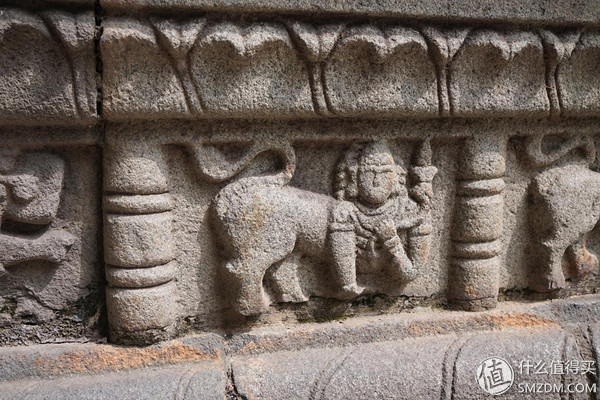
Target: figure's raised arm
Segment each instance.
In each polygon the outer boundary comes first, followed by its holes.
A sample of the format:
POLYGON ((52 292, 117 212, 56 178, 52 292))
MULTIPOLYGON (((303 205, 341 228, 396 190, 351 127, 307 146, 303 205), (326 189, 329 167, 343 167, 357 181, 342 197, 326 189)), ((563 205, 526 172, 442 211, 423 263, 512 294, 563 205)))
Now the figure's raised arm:
POLYGON ((392 241, 387 244, 394 258, 394 263, 406 280, 411 281, 416 278, 421 267, 428 259, 432 231, 431 214, 433 191, 432 182, 437 172, 437 168, 431 165, 432 158, 430 142, 427 138, 420 146, 417 152, 414 164, 411 168, 412 177, 415 184, 410 190, 410 201, 404 205, 407 209, 405 214, 411 216, 407 218, 402 217, 398 223, 398 229, 408 229, 407 248, 406 253, 401 245, 392 241))
POLYGON ((430 141, 428 138, 420 144, 415 157, 414 165, 410 167, 412 181, 416 183, 409 189, 410 198, 414 203, 416 210, 406 210, 407 217, 398 221, 397 229, 408 229, 421 224, 427 219, 430 213, 433 195, 432 181, 437 173, 437 168, 431 164, 432 156, 430 141))

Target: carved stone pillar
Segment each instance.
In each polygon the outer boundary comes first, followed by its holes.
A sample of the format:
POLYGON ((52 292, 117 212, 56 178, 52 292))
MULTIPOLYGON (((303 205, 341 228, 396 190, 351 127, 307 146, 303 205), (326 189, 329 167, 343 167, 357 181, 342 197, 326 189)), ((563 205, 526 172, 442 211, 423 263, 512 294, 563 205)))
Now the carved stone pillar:
POLYGON ((104 212, 105 216, 104 239, 107 286, 107 305, 111 342, 143 344, 155 342, 172 336, 175 326, 176 286, 173 280, 176 272, 172 240, 172 200, 168 191, 163 158, 160 147, 156 145, 119 140, 115 143, 108 142, 105 151, 104 212))
POLYGON ((499 256, 501 249, 500 239, 503 228, 503 197, 505 165, 506 138, 501 135, 486 134, 467 139, 463 151, 458 176, 456 209, 452 237, 454 244, 450 270, 448 288, 449 300, 454 308, 474 311, 496 307, 498 291, 498 272, 500 261, 499 256))

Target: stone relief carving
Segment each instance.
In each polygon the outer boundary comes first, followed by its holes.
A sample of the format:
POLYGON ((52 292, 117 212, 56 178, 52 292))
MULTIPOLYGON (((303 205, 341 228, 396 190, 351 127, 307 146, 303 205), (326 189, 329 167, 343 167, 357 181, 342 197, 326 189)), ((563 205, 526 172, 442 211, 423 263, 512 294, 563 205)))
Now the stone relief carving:
MULTIPOLYGON (((514 135, 555 132, 554 123, 570 130, 575 122, 562 117, 598 115, 595 99, 600 90, 596 77, 598 31, 591 30, 520 27, 501 29, 498 25, 421 22, 360 21, 331 16, 325 24, 304 18, 204 14, 172 19, 153 11, 135 19, 123 13, 106 14, 100 45, 103 61, 103 115, 108 121, 105 171, 105 252, 109 319, 113 341, 147 343, 172 335, 179 321, 192 315, 218 325, 225 302, 218 268, 233 286, 234 308, 243 315, 259 315, 268 303, 305 302, 311 297, 351 299, 364 294, 427 296, 444 292, 453 309, 478 310, 495 308, 500 289, 528 286, 504 264, 510 240, 519 240, 524 227, 512 211, 525 186, 513 185, 512 152, 507 154, 507 141, 514 135), (446 227, 431 245, 431 194, 433 174, 424 143, 412 165, 405 168, 381 142, 371 142, 375 131, 378 138, 399 140, 393 129, 382 134, 377 128, 386 120, 416 128, 406 140, 412 144, 426 137, 451 141, 458 151, 439 163, 458 167, 441 173, 439 211, 446 227), (315 142, 328 142, 325 164, 333 176, 319 182, 303 159, 315 142), (392 192, 377 200, 359 180, 374 163, 381 167, 373 180, 394 181, 392 192), (195 172, 173 160, 172 147, 191 150, 195 172), (338 123, 349 131, 354 123, 372 124, 362 133, 342 131, 338 139, 325 128, 338 123), (255 165, 272 162, 278 174, 255 174, 255 165), (358 143, 347 150, 333 167, 341 143, 358 143), (388 286, 367 276, 375 271, 389 278, 388 286), (141 120, 160 120, 156 128, 141 120), (173 171, 174 164, 187 173, 173 171)), ((531 211, 560 221, 557 196, 535 186, 569 188, 560 178, 542 172, 531 186, 532 198, 541 198, 531 211)), ((571 255, 576 272, 593 268, 595 262, 585 249, 585 235, 568 226, 552 244, 571 255)), ((533 274, 530 287, 550 286, 561 279, 557 272, 541 272, 546 278, 533 274)), ((547 152, 529 143, 531 166, 548 167, 547 152)), ((548 247, 547 230, 533 221, 534 240, 548 247)), ((535 270, 557 271, 554 261, 535 270)), ((514 269, 521 273, 522 254, 518 252, 514 269)), ((581 120, 587 135, 591 123, 581 120)), ((596 176, 587 166, 583 176, 596 176)), ((295 307, 280 307, 278 311, 290 312, 295 307)), ((589 222, 596 216, 588 209, 589 222)))
POLYGON ((534 167, 549 167, 535 177, 529 186, 531 207, 529 221, 533 234, 533 239, 530 247, 532 277, 530 285, 534 290, 544 293, 552 293, 565 287, 565 275, 574 278, 582 278, 590 272, 598 269, 598 258, 586 249, 587 238, 600 219, 600 206, 597 189, 600 183, 600 173, 591 170, 587 164, 594 161, 597 154, 592 136, 574 136, 562 139, 558 146, 549 149, 543 144, 548 135, 537 135, 524 140, 524 148, 527 161, 534 167), (583 157, 584 162, 554 165, 558 160, 577 150, 583 157))
MULTIPOLYGON (((162 136, 163 126, 155 130, 151 125, 115 124, 105 147, 105 253, 109 318, 112 339, 123 343, 149 343, 174 334, 182 319, 196 312, 200 319, 229 308, 230 303, 241 315, 256 315, 267 311, 273 319, 283 312, 305 312, 316 304, 266 308, 268 304, 306 302, 312 298, 352 299, 362 295, 384 294, 388 296, 432 296, 444 291, 453 309, 480 310, 496 307, 499 290, 517 284, 519 288, 529 287, 523 279, 505 277, 508 269, 504 263, 514 222, 506 223, 506 188, 507 152, 509 122, 496 128, 480 124, 465 137, 459 128, 447 144, 449 132, 436 124, 400 140, 392 123, 375 126, 385 141, 369 142, 355 132, 343 135, 355 121, 335 122, 258 124, 248 127, 236 122, 216 123, 176 123, 185 127, 175 135, 162 136), (433 212, 449 233, 434 227, 431 217, 433 175, 429 142, 419 136, 430 132, 437 140, 436 154, 455 149, 439 161, 453 171, 443 171, 433 212), (372 164, 378 165, 371 179, 394 183, 392 191, 377 199, 359 179, 370 174, 372 164), (193 301, 203 301, 201 311, 195 311, 193 301), (190 294, 198 286, 204 292, 190 294), (146 144, 139 138, 150 136, 146 144)), ((550 153, 546 146, 537 146, 533 138, 528 139, 528 153, 532 167, 550 164, 558 155, 593 146, 579 134, 550 153)), ((531 122, 532 132, 542 136, 547 132, 564 132, 561 124, 554 129, 531 122)), ((513 186, 508 188, 508 203, 512 208, 516 198, 513 186)), ((545 280, 533 274, 530 288, 545 280)), ((524 267, 526 254, 513 257, 524 267)), ((510 170, 508 185, 514 185, 514 173, 510 170)))
MULTIPOLYGON (((374 292, 378 289, 363 287, 357 279, 357 271, 375 266, 386 267, 382 272, 403 281, 411 281, 416 277, 420 266, 427 260, 431 228, 430 213, 433 180, 437 169, 431 165, 431 149, 428 141, 424 142, 410 171, 414 180, 409 192, 406 187, 406 172, 395 161, 384 140, 352 145, 340 160, 336 170, 335 187, 335 198, 292 187, 287 184, 294 170, 293 150, 288 148, 286 168, 276 175, 241 178, 222 189, 214 200, 215 228, 224 246, 225 269, 236 286, 235 309, 243 315, 253 315, 262 312, 265 306, 263 284, 265 273, 278 262, 285 260, 292 263, 297 254, 305 254, 324 261, 331 266, 338 290, 330 296, 348 300, 363 293, 374 292), (401 240, 398 232, 408 232, 406 247, 401 240)), ((297 277, 287 277, 277 289, 282 297, 297 301, 305 300, 297 277)))
MULTIPOLYGON (((0 216, 2 222, 13 221, 36 226, 38 231, 42 231, 56 216, 58 209, 62 188, 65 165, 63 160, 58 156, 48 153, 33 153, 21 154, 17 151, 7 150, 0 153, 0 216)), ((32 260, 43 260, 55 263, 63 262, 75 238, 65 231, 58 229, 51 229, 41 234, 17 235, 10 233, 0 233, 0 241, 3 250, 0 255, 0 274, 7 274, 6 267, 32 260)))
POLYGON ((566 116, 593 116, 597 114, 600 95, 598 75, 592 72, 600 63, 600 37, 597 32, 579 29, 558 33, 547 31, 542 31, 541 35, 544 41, 547 58, 547 71, 549 96, 556 110, 555 114, 566 116))
POLYGON ((448 297, 454 308, 476 311, 495 307, 499 290, 498 276, 502 246, 500 239, 503 231, 504 191, 505 187, 504 176, 506 168, 506 144, 507 138, 500 135, 482 133, 466 139, 460 156, 455 209, 455 221, 452 231, 453 249, 448 284, 448 297))
POLYGON ((93 53, 94 19, 92 12, 70 13, 53 10, 35 14, 22 10, 11 8, 0 8, 0 67, 3 71, 2 79, 0 83, 0 117, 5 121, 28 125, 41 121, 48 123, 67 120, 77 123, 90 123, 96 116, 96 100, 95 61, 93 53))
POLYGON ((383 115, 414 117, 431 116, 502 116, 597 115, 596 101, 600 87, 593 70, 598 60, 598 33, 593 31, 557 33, 547 30, 540 31, 476 29, 461 27, 450 28, 427 26, 417 29, 395 25, 332 23, 319 25, 297 21, 244 23, 203 18, 175 21, 153 17, 148 20, 108 18, 101 44, 103 53, 111 61, 105 75, 108 91, 106 110, 113 120, 125 113, 129 116, 182 117, 189 115, 204 117, 223 115, 278 117, 289 116, 302 117, 337 114, 346 116, 383 115), (585 97, 577 88, 582 85, 587 88, 585 97))
MULTIPOLYGON (((182 1, 176 10, 155 1, 12 1, 0 10, 0 122, 4 146, 19 150, 0 151, 0 342, 92 339, 103 317, 97 295, 105 290, 97 273, 105 274, 110 341, 141 344, 167 339, 189 329, 208 330, 225 326, 230 315, 220 283, 223 273, 233 284, 233 307, 243 315, 258 315, 271 303, 316 301, 300 306, 273 307, 258 323, 307 315, 322 304, 315 296, 360 302, 338 302, 352 311, 368 301, 401 302, 399 296, 447 299, 453 308, 468 310, 492 309, 503 289, 530 289, 553 296, 560 288, 580 289, 568 282, 599 271, 594 230, 600 218, 596 189, 600 181, 596 163, 597 119, 600 115, 600 36, 596 19, 574 21, 557 18, 526 19, 452 14, 374 13, 361 3, 328 15, 332 7, 317 5, 314 19, 300 5, 281 14, 244 5, 227 6, 182 1), (519 168, 508 141, 521 136, 528 169, 519 168), (98 177, 103 176, 103 222, 97 221, 98 177), (440 175, 431 164, 430 139, 434 141, 440 175), (192 164, 175 160, 179 154, 190 160, 183 147, 193 150, 192 164), (261 163, 281 172, 260 175, 261 163), (103 253, 97 247, 97 236, 103 228, 103 253), (105 174, 96 173, 101 153, 105 174), (141 11, 136 16, 125 10, 132 6, 141 11), (523 219, 526 189, 528 220, 523 219), (238 155, 226 154, 230 144, 238 155), (107 265, 99 267, 100 254, 107 265)), ((255 321, 237 316, 233 321, 255 321)))
POLYGON ((343 24, 312 25, 297 21, 288 21, 287 26, 293 41, 305 59, 308 60, 309 76, 313 105, 317 113, 323 115, 330 114, 331 103, 326 93, 325 87, 324 66, 344 28, 343 24))
POLYGON ((468 35, 449 65, 450 90, 452 103, 451 108, 454 115, 475 116, 509 116, 514 115, 545 116, 549 114, 549 103, 545 81, 545 63, 541 38, 535 32, 515 31, 472 30, 468 35))
POLYGON ((105 272, 108 285, 106 291, 111 340, 127 343, 151 343, 172 335, 174 329, 176 296, 174 280, 176 272, 172 227, 172 210, 174 206, 168 187, 168 182, 162 167, 163 157, 159 146, 132 141, 115 139, 107 141, 106 150, 103 209, 105 215, 104 234, 104 258, 106 263, 105 272))
POLYGON ((435 114, 438 110, 438 98, 435 66, 428 53, 428 46, 423 36, 416 30, 397 26, 381 29, 372 25, 345 28, 343 35, 338 41, 327 61, 323 73, 324 79, 323 83, 332 113, 340 115, 358 115, 388 113, 400 116, 408 115, 417 116, 435 114))
POLYGON ((448 75, 448 68, 455 55, 462 45, 466 37, 469 32, 469 28, 457 29, 441 29, 429 26, 430 27, 424 27, 422 31, 425 38, 427 40, 431 55, 435 63, 437 76, 439 107, 441 117, 451 115, 451 106, 454 102, 451 99, 450 81, 448 75))

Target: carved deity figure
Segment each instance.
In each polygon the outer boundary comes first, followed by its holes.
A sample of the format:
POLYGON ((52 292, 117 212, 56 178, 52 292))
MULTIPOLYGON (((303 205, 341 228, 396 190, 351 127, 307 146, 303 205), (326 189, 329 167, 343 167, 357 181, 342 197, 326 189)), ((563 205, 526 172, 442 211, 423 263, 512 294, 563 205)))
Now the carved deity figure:
MULTIPOLYGON (((404 281, 411 281, 417 276, 419 260, 414 257, 409 257, 397 231, 409 229, 421 224, 430 211, 431 187, 426 185, 414 188, 413 193, 416 201, 409 197, 406 188, 406 174, 404 169, 396 164, 385 142, 374 142, 364 145, 355 146, 345 154, 338 166, 336 177, 336 198, 340 201, 333 210, 329 236, 335 271, 342 287, 341 296, 350 298, 362 293, 363 289, 357 285, 356 276, 357 269, 356 262, 371 263, 383 258, 384 262, 389 261, 404 281)), ((435 173, 435 167, 422 167, 417 180, 430 183, 435 173)))
POLYGON ((259 314, 264 308, 263 277, 270 267, 297 252, 323 261, 327 265, 333 265, 333 274, 337 280, 339 291, 330 296, 348 300, 359 295, 364 291, 357 281, 357 260, 367 260, 377 257, 396 271, 405 282, 413 280, 417 275, 419 268, 427 259, 431 226, 429 222, 432 192, 431 183, 437 169, 430 165, 431 155, 428 140, 419 152, 415 165, 410 169, 415 178, 410 197, 406 188, 406 175, 403 168, 396 164, 386 143, 379 141, 351 146, 339 163, 336 175, 336 198, 288 186, 277 176, 262 176, 243 178, 226 186, 215 198, 214 207, 217 231, 223 244, 227 260, 225 267, 237 287, 235 307, 242 315, 259 314), (409 230, 406 250, 397 232, 402 230, 409 230))

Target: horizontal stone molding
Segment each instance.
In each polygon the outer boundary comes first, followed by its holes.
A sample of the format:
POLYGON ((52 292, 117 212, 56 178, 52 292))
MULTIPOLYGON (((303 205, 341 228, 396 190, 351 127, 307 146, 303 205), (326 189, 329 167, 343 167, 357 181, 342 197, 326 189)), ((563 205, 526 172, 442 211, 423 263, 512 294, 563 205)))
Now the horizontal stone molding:
POLYGON ((374 392, 390 398, 454 398, 481 399, 486 393, 478 386, 476 370, 487 357, 500 357, 513 367, 515 383, 505 394, 505 398, 524 398, 519 385, 545 384, 550 385, 598 384, 594 366, 598 361, 598 298, 589 296, 538 304, 500 305, 501 310, 475 314, 417 311, 400 316, 357 317, 352 323, 336 321, 290 326, 257 327, 232 333, 224 337, 217 334, 194 335, 141 348, 91 343, 65 344, 5 348, 0 355, 0 390, 6 398, 117 398, 126 393, 132 398, 220 399, 229 397, 270 399, 291 398, 370 398, 374 392), (564 375, 552 366, 559 363, 564 366, 564 375), (588 333, 579 339, 573 333, 581 330, 588 333), (534 373, 534 365, 540 365, 540 372, 534 373))
POLYGON ((312 15, 321 14, 332 14, 354 16, 373 16, 391 18, 416 18, 470 21, 477 20, 500 22, 539 23, 560 25, 579 24, 599 26, 597 2, 587 0, 566 4, 552 0, 534 0, 526 2, 522 0, 505 0, 501 2, 490 0, 474 2, 467 0, 457 0, 446 2, 435 0, 407 0, 403 1, 377 0, 356 1, 352 0, 294 0, 290 1, 270 0, 99 0, 105 10, 116 11, 138 9, 192 11, 259 12, 264 13, 299 13, 312 15))
POLYGON ((34 147, 64 145, 69 146, 91 146, 98 145, 101 141, 101 133, 98 127, 58 126, 24 126, 12 125, 10 126, 0 126, 0 135, 5 146, 19 146, 34 147))
POLYGON ((127 288, 144 288, 156 286, 170 282, 176 274, 176 266, 173 261, 165 265, 161 265, 143 268, 126 268, 106 266, 106 278, 108 283, 116 287, 127 288))
MULTIPOLYGON (((377 139, 400 140, 421 139, 425 136, 433 138, 448 138, 455 139, 481 135, 486 132, 491 135, 506 136, 533 137, 537 135, 596 135, 600 132, 597 118, 570 118, 559 121, 532 119, 479 119, 385 120, 357 120, 337 119, 328 119, 292 121, 270 121, 250 122, 246 120, 179 120, 161 121, 109 122, 106 127, 112 134, 106 137, 107 144, 116 138, 123 142, 142 143, 152 143, 157 145, 214 143, 218 144, 229 143, 244 144, 249 148, 254 144, 266 143, 270 140, 279 145, 283 142, 295 140, 334 143, 365 140, 365 132, 376 132, 377 139), (166 135, 165 131, 177 133, 166 135)), ((130 155, 116 165, 123 183, 115 179, 110 169, 105 172, 105 190, 112 193, 120 190, 125 193, 155 194, 166 193, 168 185, 161 176, 164 167, 149 159, 130 155), (143 177, 140 182, 145 188, 135 190, 130 183, 133 171, 143 177), (144 167, 136 169, 134 164, 136 160, 144 167)), ((469 179, 460 182, 459 195, 474 195, 484 190, 495 192, 501 191, 505 186, 495 179, 482 183, 469 179)), ((155 154, 157 160, 162 158, 162 154, 155 154)), ((153 154, 146 150, 144 154, 153 154)))
POLYGON ((139 19, 110 17, 105 20, 101 44, 104 66, 104 115, 109 120, 121 120, 180 118, 309 118, 321 116, 419 118, 435 118, 449 116, 472 118, 489 117, 545 118, 560 116, 600 116, 600 81, 596 72, 600 57, 600 33, 575 28, 559 33, 549 30, 499 30, 471 27, 442 28, 428 25, 412 27, 390 23, 357 25, 349 21, 324 24, 312 24, 291 20, 244 23, 207 17, 189 19, 182 22, 152 17, 139 19))
POLYGON ((134 214, 157 213, 172 210, 174 207, 172 197, 168 194, 158 194, 156 195, 107 195, 104 199, 104 211, 113 213, 134 214))

